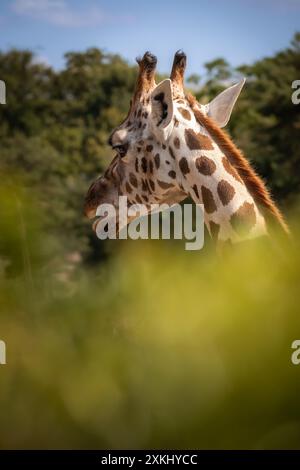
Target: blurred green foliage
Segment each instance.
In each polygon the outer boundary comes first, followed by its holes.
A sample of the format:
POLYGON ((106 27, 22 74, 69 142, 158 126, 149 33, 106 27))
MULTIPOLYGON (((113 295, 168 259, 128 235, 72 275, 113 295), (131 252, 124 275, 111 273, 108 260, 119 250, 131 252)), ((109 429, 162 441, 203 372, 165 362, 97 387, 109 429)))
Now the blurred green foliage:
POLYGON ((242 244, 220 259, 208 249, 199 253, 184 251, 180 245, 166 241, 112 241, 104 244, 93 237, 90 225, 82 216, 83 198, 89 184, 111 159, 111 153, 106 144, 107 136, 126 114, 137 71, 116 55, 108 55, 96 49, 66 55, 66 67, 59 72, 36 62, 31 52, 14 50, 0 54, 0 78, 7 83, 7 106, 0 106, 0 338, 7 344, 7 365, 0 367, 0 448, 300 448, 300 366, 291 364, 292 342, 300 337, 299 304, 298 300, 300 265, 298 214, 300 173, 299 130, 299 108, 291 103, 291 82, 299 77, 300 39, 296 34, 292 46, 272 57, 234 71, 222 58, 206 64, 207 76, 202 79, 195 75, 188 80, 204 103, 243 73, 250 77, 230 122, 230 132, 267 181, 278 201, 291 211, 291 221, 294 227, 294 240, 278 247, 265 240, 242 244), (108 262, 91 264, 107 251, 112 252, 108 262))
POLYGON ((57 249, 41 227, 35 206, 25 191, 11 185, 1 196, 5 210, 1 220, 1 241, 18 266, 11 272, 0 275, 0 335, 7 345, 7 365, 0 367, 0 411, 1 415, 0 448, 300 448, 300 367, 291 363, 292 342, 300 337, 299 298, 300 247, 298 240, 275 249, 265 240, 238 246, 221 259, 208 252, 186 252, 167 242, 116 242, 116 256, 93 271, 61 267, 57 249))

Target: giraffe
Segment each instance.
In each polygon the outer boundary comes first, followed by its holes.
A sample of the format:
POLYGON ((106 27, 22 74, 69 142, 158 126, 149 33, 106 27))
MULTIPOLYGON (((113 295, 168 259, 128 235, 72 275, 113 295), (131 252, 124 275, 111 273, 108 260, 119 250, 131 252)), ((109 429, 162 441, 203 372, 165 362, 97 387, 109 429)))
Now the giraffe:
MULTIPOLYGON (((137 59, 139 71, 135 89, 127 117, 112 133, 109 139, 109 143, 116 154, 103 176, 99 177, 89 188, 85 201, 85 214, 91 219, 95 218, 97 207, 104 203, 111 203, 118 211, 118 199, 120 195, 127 196, 129 207, 136 203, 145 205, 150 208, 151 204, 173 204, 181 201, 190 196, 195 203, 204 205, 204 220, 209 234, 217 243, 229 241, 233 243, 270 234, 270 230, 274 223, 280 226, 283 231, 288 234, 289 230, 279 210, 272 200, 263 182, 253 169, 222 128, 228 123, 234 105, 244 85, 245 79, 221 92, 213 101, 206 105, 202 105, 190 94, 184 92, 184 73, 186 65, 186 55, 181 51, 176 51, 170 77, 157 84, 155 82, 156 57, 149 52, 145 53, 142 59, 137 59)), ((93 224, 94 231, 99 223, 99 217, 93 224)))

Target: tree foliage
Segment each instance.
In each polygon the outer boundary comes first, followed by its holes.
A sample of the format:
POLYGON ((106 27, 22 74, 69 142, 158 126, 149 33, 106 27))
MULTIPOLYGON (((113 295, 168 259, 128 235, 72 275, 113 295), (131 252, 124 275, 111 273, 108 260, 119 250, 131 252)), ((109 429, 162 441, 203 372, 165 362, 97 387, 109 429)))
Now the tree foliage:
POLYGON ((36 63, 34 55, 29 51, 12 50, 0 55, 0 77, 7 83, 7 106, 0 106, 0 120, 1 154, 0 169, 11 176, 19 173, 33 193, 43 213, 46 226, 54 235, 64 239, 69 250, 78 250, 83 254, 88 254, 93 246, 93 240, 90 225, 82 216, 83 198, 91 181, 99 174, 110 159, 111 152, 107 145, 108 134, 122 120, 128 109, 128 104, 134 88, 136 68, 129 65, 117 55, 104 54, 100 49, 90 49, 83 53, 70 52, 65 55, 66 63, 64 70, 55 71, 43 64, 36 63))

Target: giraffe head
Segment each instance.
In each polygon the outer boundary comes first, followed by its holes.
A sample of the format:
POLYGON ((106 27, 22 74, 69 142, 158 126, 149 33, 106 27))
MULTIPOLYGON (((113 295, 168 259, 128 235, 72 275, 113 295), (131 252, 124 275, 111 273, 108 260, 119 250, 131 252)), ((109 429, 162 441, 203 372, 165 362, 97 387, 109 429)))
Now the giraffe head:
MULTIPOLYGON (((127 196, 129 206, 136 203, 143 204, 150 207, 151 204, 176 203, 190 195, 195 202, 204 204, 206 224, 210 233, 215 233, 223 239, 234 238, 238 235, 236 228, 241 218, 250 231, 256 227, 260 233, 265 231, 264 222, 249 188, 239 171, 234 166, 230 149, 223 145, 218 133, 228 122, 234 105, 244 84, 245 80, 225 90, 207 105, 201 105, 191 98, 185 95, 183 84, 186 56, 179 50, 175 55, 170 78, 156 85, 154 77, 157 58, 148 52, 138 61, 139 71, 135 90, 127 117, 112 133, 109 140, 110 145, 117 153, 104 175, 91 185, 86 197, 85 210, 86 215, 91 218, 95 217, 97 207, 104 203, 110 203, 118 210, 119 196, 127 196), (216 134, 210 129, 211 125, 215 126, 216 134)), ((262 182, 259 179, 260 190, 269 198, 262 182)), ((236 165, 245 177, 240 160, 236 165)), ((249 177, 257 177, 251 168, 249 177)))
MULTIPOLYGON (((187 196, 176 176, 174 155, 170 153, 167 143, 176 122, 173 105, 171 80, 165 80, 157 86, 154 79, 157 58, 147 51, 142 59, 138 59, 139 71, 134 94, 130 104, 130 108, 126 118, 112 133, 108 142, 117 154, 104 174, 91 185, 86 196, 85 205, 85 213, 90 218, 95 218, 97 208, 100 204, 111 203, 118 209, 119 196, 127 196, 129 205, 137 203, 142 203, 150 207, 151 204, 173 203, 181 200, 187 196)), ((173 72, 174 76, 185 67, 185 54, 177 53, 174 60, 173 72)), ((174 80, 174 90, 176 95, 183 97, 183 90, 176 90, 176 80, 174 80)))

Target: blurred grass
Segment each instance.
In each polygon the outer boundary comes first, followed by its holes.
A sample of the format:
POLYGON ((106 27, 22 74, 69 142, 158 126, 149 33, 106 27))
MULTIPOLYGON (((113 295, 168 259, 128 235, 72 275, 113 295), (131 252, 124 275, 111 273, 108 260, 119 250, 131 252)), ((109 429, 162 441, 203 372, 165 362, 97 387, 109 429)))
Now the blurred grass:
POLYGON ((291 363, 292 341, 300 338, 299 297, 300 254, 298 237, 291 243, 285 243, 279 251, 264 240, 237 246, 222 259, 209 251, 187 252, 179 245, 168 242, 115 242, 115 254, 109 262, 91 271, 73 265, 62 257, 59 242, 43 230, 43 219, 47 214, 37 214, 37 206, 19 184, 9 184, 0 188, 0 338, 7 344, 7 365, 0 367, 0 448, 300 448, 300 368, 291 363))

